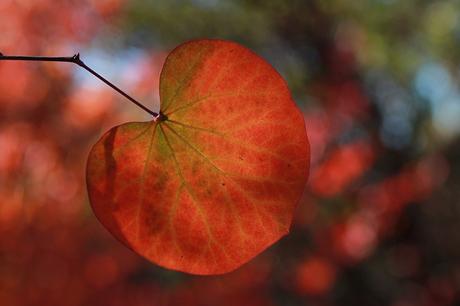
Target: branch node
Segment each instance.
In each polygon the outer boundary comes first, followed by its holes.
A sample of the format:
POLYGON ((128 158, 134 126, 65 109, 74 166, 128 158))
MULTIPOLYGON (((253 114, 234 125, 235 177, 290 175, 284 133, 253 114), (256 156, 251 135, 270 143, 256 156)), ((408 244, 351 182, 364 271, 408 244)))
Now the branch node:
POLYGON ((72 61, 77 64, 80 65, 84 64, 83 63, 83 62, 80 58, 80 53, 76 53, 76 54, 72 56, 72 61))
POLYGON ((157 122, 157 121, 160 122, 168 120, 168 117, 164 114, 162 112, 158 112, 160 113, 155 116, 154 114, 154 121, 157 122))

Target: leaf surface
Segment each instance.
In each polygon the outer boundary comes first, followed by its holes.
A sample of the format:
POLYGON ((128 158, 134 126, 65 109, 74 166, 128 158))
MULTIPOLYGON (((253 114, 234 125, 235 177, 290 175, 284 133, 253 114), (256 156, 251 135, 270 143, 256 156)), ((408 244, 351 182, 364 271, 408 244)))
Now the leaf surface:
POLYGON ((111 129, 92 147, 87 166, 87 183, 91 205, 97 217, 113 235, 137 253, 163 267, 195 274, 220 274, 236 269, 288 233, 295 207, 303 191, 308 174, 309 160, 309 148, 302 114, 297 108, 283 79, 267 62, 248 49, 233 42, 218 40, 195 40, 181 45, 172 51, 165 62, 160 79, 161 112, 169 119, 160 121, 126 123, 111 129))

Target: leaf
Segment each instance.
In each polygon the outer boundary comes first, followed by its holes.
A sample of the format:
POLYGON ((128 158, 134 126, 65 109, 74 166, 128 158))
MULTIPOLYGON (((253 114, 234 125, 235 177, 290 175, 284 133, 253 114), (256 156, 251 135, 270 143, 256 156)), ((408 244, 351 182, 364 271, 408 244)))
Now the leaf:
POLYGON ((163 68, 160 81, 161 112, 167 116, 168 120, 128 123, 112 128, 92 147, 87 166, 87 182, 91 205, 97 217, 113 235, 143 257, 163 267, 195 274, 220 274, 236 269, 288 233, 295 207, 303 191, 308 174, 309 160, 309 149, 303 117, 292 100, 284 80, 268 63, 248 49, 233 42, 218 40, 196 40, 181 45, 170 53, 163 68))

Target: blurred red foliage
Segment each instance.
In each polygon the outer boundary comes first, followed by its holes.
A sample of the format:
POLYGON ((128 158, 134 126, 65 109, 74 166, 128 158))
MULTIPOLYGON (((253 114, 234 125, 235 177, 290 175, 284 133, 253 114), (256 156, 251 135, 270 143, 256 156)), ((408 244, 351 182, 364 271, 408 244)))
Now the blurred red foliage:
POLYGON ((343 191, 372 165, 374 158, 374 148, 368 143, 364 141, 357 141, 357 142, 344 145, 330 152, 325 160, 312 170, 310 181, 310 186, 313 192, 318 195, 324 197, 332 197, 343 191))
POLYGON ((337 270, 332 262, 320 256, 309 257, 296 268, 296 282, 297 290, 302 294, 313 295, 311 296, 327 294, 335 282, 337 270))

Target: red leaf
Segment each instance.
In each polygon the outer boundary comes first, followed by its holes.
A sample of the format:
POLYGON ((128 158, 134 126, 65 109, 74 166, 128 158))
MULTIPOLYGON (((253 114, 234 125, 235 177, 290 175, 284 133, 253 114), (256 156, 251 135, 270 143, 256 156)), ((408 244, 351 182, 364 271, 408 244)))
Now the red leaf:
POLYGON ((87 181, 90 199, 95 214, 110 232, 136 252, 160 266, 195 274, 217 274, 231 271, 244 264, 288 232, 295 207, 303 191, 308 174, 309 150, 303 116, 294 104, 284 80, 268 63, 248 49, 232 42, 217 40, 198 40, 179 45, 168 57, 162 71, 160 83, 161 112, 169 118, 164 121, 127 123, 113 128, 96 143, 89 156, 87 168, 87 181))

